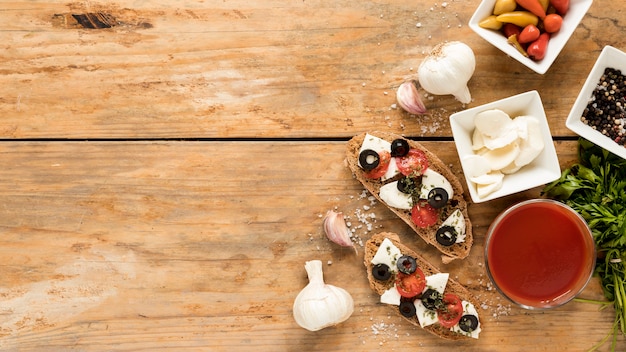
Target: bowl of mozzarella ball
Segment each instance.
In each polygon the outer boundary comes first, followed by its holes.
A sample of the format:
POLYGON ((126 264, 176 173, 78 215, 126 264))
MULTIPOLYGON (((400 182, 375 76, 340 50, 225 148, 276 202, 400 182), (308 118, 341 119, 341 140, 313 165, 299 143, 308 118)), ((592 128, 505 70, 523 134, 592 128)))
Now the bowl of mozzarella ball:
POLYGON ((560 166, 541 99, 537 91, 530 91, 524 93, 458 112, 450 116, 450 122, 457 151, 459 156, 470 195, 474 203, 483 202, 531 189, 553 181, 560 177, 560 166))

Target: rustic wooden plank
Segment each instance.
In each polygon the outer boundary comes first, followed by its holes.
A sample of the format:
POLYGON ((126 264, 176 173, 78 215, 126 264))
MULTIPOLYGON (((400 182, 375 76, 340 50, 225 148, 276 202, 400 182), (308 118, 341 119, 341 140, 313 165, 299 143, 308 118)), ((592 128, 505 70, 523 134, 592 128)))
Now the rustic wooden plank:
MULTIPOLYGON (((483 239, 488 225, 501 209, 519 200, 537 196, 539 189, 470 207, 476 239, 470 258, 443 266, 431 248, 407 233, 408 228, 380 204, 371 204, 343 163, 343 142, 153 142, 3 142, 0 147, 3 166, 0 170, 0 229, 0 349, 9 351, 48 350, 202 350, 221 351, 278 350, 291 351, 300 349, 337 351, 352 350, 374 351, 414 348, 425 351, 460 349, 467 351, 524 351, 585 350, 604 337, 612 324, 612 310, 598 311, 597 306, 573 302, 555 310, 535 312, 514 308, 498 295, 489 283, 482 264, 483 239), (409 243, 469 287, 481 301, 484 331, 479 341, 445 342, 403 322, 370 291, 360 256, 331 244, 323 237, 322 216, 329 209, 339 209, 349 216, 357 237, 364 241, 377 230, 397 231, 409 243), (313 259, 323 260, 326 282, 347 288, 356 301, 355 313, 346 323, 314 333, 299 328, 290 316, 294 296, 307 283, 303 262, 313 259)), ((451 142, 429 142, 424 144, 459 172, 458 160, 451 142)), ((575 160, 575 142, 556 143, 563 167, 575 160)), ((594 279, 582 296, 599 299, 602 291, 594 279)), ((620 337, 618 350, 624 350, 626 342, 620 337)))
POLYGON ((373 2, 355 1, 226 1, 200 2, 187 0, 172 2, 152 0, 123 4, 107 1, 71 2, 56 0, 3 2, 0 20, 0 112, 3 118, 0 138, 133 138, 296 137, 344 137, 382 126, 411 135, 450 136, 448 115, 465 107, 448 95, 426 100, 432 114, 417 119, 393 107, 396 87, 406 79, 412 79, 424 55, 438 42, 458 39, 471 45, 477 56, 476 74, 469 84, 474 100, 469 107, 535 89, 541 93, 554 135, 572 135, 563 123, 590 68, 605 44, 626 48, 623 34, 626 15, 622 10, 596 2, 551 70, 546 75, 538 75, 506 56, 471 31, 467 24, 478 2, 458 0, 414 2, 393 0, 373 2), (83 28, 73 15, 105 18, 112 28, 94 29, 83 28))

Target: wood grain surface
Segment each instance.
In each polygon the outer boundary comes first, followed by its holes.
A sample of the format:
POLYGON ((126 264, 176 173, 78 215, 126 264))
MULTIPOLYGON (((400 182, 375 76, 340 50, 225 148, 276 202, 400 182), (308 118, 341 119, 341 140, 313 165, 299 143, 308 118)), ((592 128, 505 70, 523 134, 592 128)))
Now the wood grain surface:
MULTIPOLYGON (((600 311, 596 305, 573 302, 549 312, 534 312, 516 308, 496 293, 484 271, 482 250, 485 232, 492 219, 508 204, 539 195, 537 189, 470 208, 470 217, 474 220, 475 244, 469 258, 443 266, 436 253, 380 204, 372 204, 343 163, 345 144, 337 142, 283 143, 168 142, 8 143, 0 144, 5 166, 0 172, 0 194, 2 226, 0 293, 1 300, 0 347, 4 350, 151 350, 189 348, 216 350, 272 349, 287 350, 402 350, 410 346, 425 350, 458 347, 468 351, 524 351, 585 350, 607 334, 613 320, 612 310, 600 311), (346 213, 358 238, 365 242, 375 231, 397 231, 403 240, 468 287, 481 300, 484 331, 479 341, 445 342, 403 321, 369 289, 362 261, 362 246, 359 256, 326 240, 322 227, 322 217, 329 208, 346 213), (292 301, 306 283, 305 260, 322 259, 327 282, 346 288, 355 297, 355 313, 346 323, 313 334, 298 327, 292 317, 292 301)), ((441 150, 440 157, 458 171, 459 165, 451 142, 428 142, 426 147, 441 150)), ((556 143, 563 164, 572 161, 575 142, 556 143)), ((582 296, 600 300, 601 291, 595 279, 582 296)))
MULTIPOLYGON (((443 265, 435 252, 381 204, 372 203, 343 162, 345 143, 350 136, 369 130, 385 130, 416 138, 462 175, 448 121, 451 113, 534 89, 541 94, 562 168, 576 161, 576 138, 563 123, 595 59, 606 44, 626 50, 624 6, 619 2, 596 0, 555 63, 545 75, 537 75, 474 34, 467 24, 479 0, 376 1, 270 0, 27 1, 0 1, 0 350, 5 351, 442 351, 586 351, 606 336, 613 323, 613 310, 576 302, 548 311, 527 311, 511 305, 491 287, 483 265, 483 242, 487 228, 498 213, 518 201, 539 196, 540 188, 469 207, 476 240, 469 258, 443 265), (446 342, 404 322, 369 289, 361 254, 332 244, 324 236, 321 219, 330 208, 345 213, 359 242, 382 230, 400 233, 401 239, 466 286, 480 299, 484 330, 478 341, 446 342), (476 71, 469 84, 473 99, 466 107, 450 96, 425 96, 430 114, 416 118, 396 107, 395 90, 405 80, 415 78, 418 65, 434 44, 457 39, 471 46, 477 57, 476 71), (355 301, 355 313, 345 323, 313 333, 298 327, 292 317, 293 299, 306 284, 305 260, 322 259, 326 282, 348 289, 355 301)), ((603 299, 596 277, 581 295, 585 298, 603 299)), ((618 338, 616 351, 626 350, 625 338, 618 338)))
POLYGON ((608 44, 621 48, 626 46, 623 34, 626 26, 623 6, 596 1, 548 73, 541 76, 510 58, 471 31, 467 24, 479 0, 415 1, 246 1, 135 1, 131 3, 104 1, 41 1, 3 2, 0 20, 0 113, 3 117, 0 138, 133 138, 308 137, 347 136, 382 126, 417 136, 449 136, 448 115, 465 108, 451 96, 434 96, 428 104, 432 114, 419 120, 394 107, 396 88, 405 80, 415 78, 418 65, 432 47, 441 41, 462 40, 472 47, 478 57, 475 76, 468 84, 473 97, 470 107, 531 90, 540 91, 554 135, 573 135, 562 124, 599 52, 608 44), (81 28, 71 15, 102 14, 118 25, 101 29, 81 28))

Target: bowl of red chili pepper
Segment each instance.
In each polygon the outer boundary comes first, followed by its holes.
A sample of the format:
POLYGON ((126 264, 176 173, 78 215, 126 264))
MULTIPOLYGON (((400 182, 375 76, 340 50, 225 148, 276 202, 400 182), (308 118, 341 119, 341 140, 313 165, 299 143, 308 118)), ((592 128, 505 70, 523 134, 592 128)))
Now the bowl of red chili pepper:
POLYGON ((626 159, 626 53, 611 46, 605 46, 593 66, 566 120, 566 127, 582 137, 622 158, 626 159))
POLYGON ((469 21, 470 28, 482 38, 506 54, 537 73, 542 74, 546 73, 558 56, 591 6, 593 0, 483 0, 469 21))

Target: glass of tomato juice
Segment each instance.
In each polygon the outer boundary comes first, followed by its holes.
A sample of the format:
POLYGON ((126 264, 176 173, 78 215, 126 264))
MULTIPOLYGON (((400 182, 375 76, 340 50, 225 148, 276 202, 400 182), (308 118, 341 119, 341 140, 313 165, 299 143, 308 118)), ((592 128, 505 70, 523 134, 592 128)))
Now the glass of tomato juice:
POLYGON ((568 302, 579 294, 586 286, 594 271, 597 254, 592 233, 584 219, 570 207, 557 201, 546 199, 532 199, 515 204, 499 214, 488 229, 485 246, 485 260, 488 274, 498 291, 511 301, 526 309, 541 309, 557 307, 568 302))

